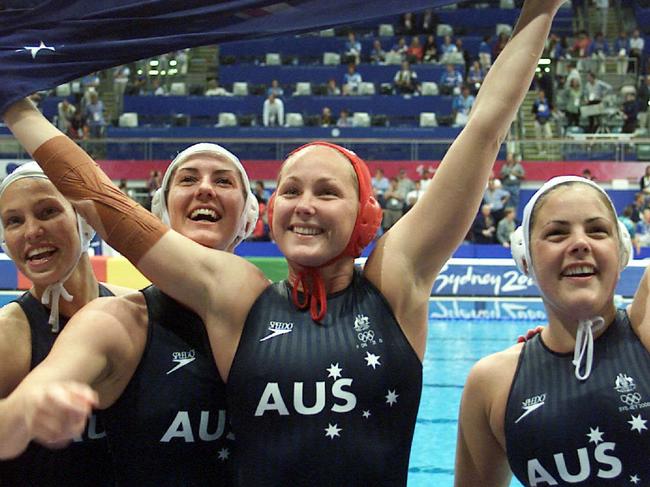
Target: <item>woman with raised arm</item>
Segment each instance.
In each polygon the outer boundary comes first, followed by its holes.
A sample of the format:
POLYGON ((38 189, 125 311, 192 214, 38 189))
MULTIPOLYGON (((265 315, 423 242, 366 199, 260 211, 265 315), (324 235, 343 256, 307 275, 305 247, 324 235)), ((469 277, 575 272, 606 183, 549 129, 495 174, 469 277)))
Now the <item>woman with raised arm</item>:
POLYGON ((427 190, 410 212, 379 240, 362 273, 354 269, 354 259, 374 236, 382 214, 373 196, 367 165, 348 149, 321 141, 298 148, 285 160, 278 178, 278 189, 268 208, 274 238, 289 263, 289 280, 271 287, 257 268, 233 255, 201 248, 175 232, 167 232, 142 210, 129 204, 90 160, 78 164, 79 150, 24 103, 12 106, 4 116, 9 127, 66 195, 80 208, 105 238, 165 292, 194 310, 220 339, 212 347, 221 374, 228 379, 229 403, 238 444, 235 480, 240 485, 405 485, 409 452, 421 388, 421 367, 427 332, 428 301, 435 276, 465 236, 475 214, 494 161, 518 107, 528 89, 552 21, 561 1, 527 0, 511 41, 487 75, 466 127, 451 146, 427 190))
MULTIPOLYGON (((99 284, 95 277, 87 251, 94 231, 56 189, 36 163, 31 162, 22 165, 3 180, 0 186, 0 238, 3 248, 23 274, 31 280, 32 288, 0 310, 0 399, 8 396, 30 371, 46 357, 69 318, 88 302, 97 297, 124 293, 130 290, 116 286, 99 284)), ((67 402, 66 395, 86 394, 86 404, 79 412, 87 417, 80 423, 77 438, 66 448, 51 450, 32 442, 24 453, 9 461, 0 461, 0 484, 15 486, 40 485, 44 486, 77 485, 112 486, 114 483, 104 427, 94 414, 85 425, 95 403, 94 394, 81 392, 75 384, 63 383, 53 387, 43 399, 52 405, 67 402)), ((0 452, 10 447, 5 438, 0 437, 0 452)))
POLYGON ((537 282, 548 316, 548 326, 529 340, 482 359, 471 369, 461 401, 456 462, 456 486, 508 486, 513 473, 525 486, 568 485, 593 486, 645 485, 650 478, 648 419, 650 390, 650 319, 644 316, 647 294, 637 293, 629 314, 616 308, 614 301, 615 286, 632 253, 631 242, 625 226, 617 220, 615 209, 607 194, 593 181, 577 177, 560 177, 547 182, 526 205, 522 226, 513 234, 511 249, 518 267, 537 282))
MULTIPOLYGON (((57 389, 62 381, 80 383, 97 391, 101 418, 104 422, 117 483, 122 486, 231 486, 232 440, 226 415, 225 386, 212 356, 210 341, 218 342, 219 337, 207 333, 198 316, 168 297, 153 285, 139 292, 95 302, 85 308, 76 320, 71 320, 50 354, 3 406, 5 411, 13 411, 14 423, 30 425, 13 439, 13 449, 19 449, 30 436, 55 441, 73 436, 80 422, 70 423, 75 397, 61 407, 44 403, 48 391, 57 389)), ((230 251, 249 235, 257 218, 257 201, 251 191, 248 178, 239 160, 231 153, 218 145, 202 143, 189 147, 177 156, 166 171, 161 187, 155 192, 152 210, 165 223, 205 247, 230 251)), ((82 407, 87 399, 80 396, 78 404, 82 407)))

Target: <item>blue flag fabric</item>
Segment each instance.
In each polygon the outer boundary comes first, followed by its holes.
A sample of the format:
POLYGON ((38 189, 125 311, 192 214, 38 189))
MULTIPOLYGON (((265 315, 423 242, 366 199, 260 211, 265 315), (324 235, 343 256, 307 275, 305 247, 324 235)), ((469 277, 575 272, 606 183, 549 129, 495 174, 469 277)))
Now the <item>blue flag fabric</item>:
POLYGON ((92 72, 185 48, 231 41, 305 32, 449 4, 455 0, 283 0, 252 1, 176 0, 46 0, 36 6, 24 9, 0 11, 0 62, 2 77, 0 84, 0 114, 4 112, 10 104, 39 90, 49 89, 92 72))

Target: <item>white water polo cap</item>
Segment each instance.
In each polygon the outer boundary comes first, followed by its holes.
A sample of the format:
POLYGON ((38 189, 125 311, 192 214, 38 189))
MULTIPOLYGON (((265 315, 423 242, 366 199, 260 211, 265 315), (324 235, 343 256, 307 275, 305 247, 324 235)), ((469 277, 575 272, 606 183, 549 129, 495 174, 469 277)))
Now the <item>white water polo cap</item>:
POLYGON ((246 199, 243 210, 238 221, 235 246, 252 234, 259 215, 259 207, 257 199, 252 192, 248 176, 239 159, 231 152, 219 145, 211 143, 199 143, 189 147, 178 154, 170 164, 165 172, 161 185, 155 192, 153 196, 151 209, 152 213, 161 219, 166 225, 170 226, 170 220, 166 197, 173 173, 180 165, 191 157, 200 154, 210 155, 226 159, 232 163, 240 174, 246 193, 246 199))
MULTIPOLYGON (((59 332, 59 300, 61 296, 67 301, 71 301, 73 298, 62 285, 70 277, 83 253, 88 251, 91 242, 95 234, 94 229, 88 224, 84 218, 75 211, 78 232, 80 243, 80 252, 72 267, 66 273, 63 278, 56 282, 47 286, 41 298, 42 305, 51 306, 50 316, 48 321, 52 328, 53 332, 59 332)), ((9 186, 20 179, 31 178, 49 179, 36 162, 31 161, 20 166, 5 178, 0 184, 0 197, 9 186)), ((4 225, 0 219, 0 244, 5 253, 13 259, 4 239, 4 225)))

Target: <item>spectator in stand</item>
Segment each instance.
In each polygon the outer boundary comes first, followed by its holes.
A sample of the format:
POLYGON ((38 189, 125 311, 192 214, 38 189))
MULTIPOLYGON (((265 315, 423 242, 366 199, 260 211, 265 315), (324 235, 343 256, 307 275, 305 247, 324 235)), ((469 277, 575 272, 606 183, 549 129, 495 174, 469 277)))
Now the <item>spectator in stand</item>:
POLYGON ((467 68, 470 64, 470 57, 469 53, 464 47, 463 41, 460 37, 455 40, 455 44, 457 49, 457 53, 459 53, 463 60, 464 66, 464 70, 468 69, 467 68))
POLYGON ((510 195, 508 202, 508 205, 517 210, 519 204, 520 190, 522 182, 525 177, 525 170, 513 152, 507 152, 506 159, 502 166, 499 174, 501 179, 503 189, 507 191, 510 195))
POLYGON ((335 79, 332 78, 328 80, 328 81, 326 89, 327 96, 337 96, 341 95, 341 89, 338 87, 335 79))
POLYGON ((423 12, 421 27, 421 33, 430 34, 435 33, 438 23, 438 16, 434 13, 432 9, 428 9, 423 12))
POLYGON ((492 244, 496 243, 496 229, 495 220, 491 212, 491 208, 489 204, 483 204, 480 209, 479 213, 478 213, 470 230, 473 242, 477 244, 492 244))
POLYGON ((491 36, 484 36, 480 44, 478 53, 479 59, 481 66, 485 72, 489 69, 492 63, 492 57, 493 49, 491 45, 491 36))
POLYGON ((335 121, 332 114, 331 109, 328 107, 323 107, 322 112, 320 118, 320 126, 323 127, 328 127, 333 126, 335 125, 335 121))
POLYGON ((637 225, 631 218, 633 213, 634 209, 632 204, 625 207, 621 215, 618 216, 618 220, 625 226, 630 236, 633 245, 637 254, 640 252, 640 244, 639 239, 636 233, 637 225))
POLYGON ((503 247, 508 248, 510 247, 510 235, 515 231, 516 227, 515 216, 516 216, 515 209, 511 207, 507 207, 504 211, 504 215, 502 219, 498 222, 497 226, 496 235, 497 240, 503 247))
POLYGON ((470 87, 473 94, 476 94, 482 83, 484 78, 485 74, 478 60, 474 60, 468 71, 467 78, 467 83, 470 87))
POLYGON ((277 79, 273 79, 271 83, 271 85, 267 90, 267 96, 270 96, 272 93, 276 98, 280 98, 284 96, 284 91, 282 87, 279 83, 277 79))
POLYGON ((446 63, 450 56, 457 52, 457 46, 453 41, 451 35, 446 35, 443 39, 443 43, 439 49, 440 63, 446 63))
POLYGON ((647 201, 650 199, 650 165, 647 165, 645 169, 645 173, 640 179, 640 191, 644 193, 647 201))
POLYGON ((421 184, 421 180, 418 179, 414 181, 414 189, 408 192, 405 199, 404 213, 408 212, 415 204, 422 195, 424 194, 425 190, 421 184))
POLYGON ((385 208, 385 200, 384 195, 390 186, 389 180, 385 176, 383 169, 377 168, 374 175, 372 179, 372 186, 375 198, 376 198, 382 208, 385 208))
POLYGON ((469 119, 469 115, 475 101, 475 97, 471 93, 470 87, 466 85, 462 85, 461 94, 455 96, 452 105, 453 126, 458 127, 464 127, 469 119))
POLYGON ((406 57, 409 63, 415 64, 416 63, 421 63, 423 58, 424 52, 423 47, 418 36, 414 36, 411 40, 411 42, 407 50, 406 57))
MULTIPOLYGON (((629 41, 630 53, 630 57, 636 58, 636 69, 638 73, 643 73, 645 69, 643 58, 645 45, 645 41, 643 36, 641 36, 639 29, 634 29, 632 33, 631 37, 629 41)), ((635 66, 630 66, 629 69, 634 70, 635 66)))
POLYGON ((564 58, 564 51, 562 43, 562 39, 556 34, 552 33, 550 36, 545 49, 545 55, 552 60, 556 61, 564 58))
POLYGON ((493 47, 492 54, 492 61, 494 61, 502 51, 509 40, 509 36, 506 32, 501 32, 498 36, 496 41, 493 47))
POLYGON ((353 63, 349 63, 347 71, 344 76, 343 81, 343 95, 358 95, 359 87, 362 82, 362 78, 360 74, 356 71, 356 65, 353 63))
POLYGON ((372 64, 384 64, 386 59, 386 52, 383 50, 380 39, 375 39, 373 42, 373 47, 370 56, 370 60, 372 64))
MULTIPOLYGON (((589 72, 587 75, 587 80, 585 84, 585 92, 586 104, 591 105, 595 105, 600 104, 607 94, 612 88, 612 86, 605 82, 597 78, 593 72, 589 72)), ((589 126, 588 131, 594 133, 597 131, 600 124, 600 115, 594 115, 589 117, 589 126)))
POLYGON ((86 121, 86 118, 84 114, 81 110, 76 110, 76 111, 71 121, 69 129, 68 134, 72 139, 77 140, 85 140, 89 138, 90 129, 86 121))
POLYGON ((437 62, 437 58, 438 54, 436 42, 435 35, 429 34, 423 48, 423 62, 428 63, 433 63, 437 62))
POLYGON ((344 62, 358 64, 361 62, 361 57, 362 47, 361 43, 357 40, 354 32, 349 32, 347 40, 344 47, 344 62))
POLYGON ((459 70, 457 70, 454 64, 447 64, 445 72, 442 75, 439 82, 439 86, 441 94, 448 95, 454 94, 454 91, 459 91, 463 83, 463 76, 459 70))
POLYGON ((572 53, 574 57, 579 58, 584 58, 588 56, 589 52, 589 47, 591 43, 591 40, 586 30, 581 30, 578 34, 574 41, 572 49, 572 53))
POLYGON ((583 169, 581 176, 582 177, 591 181, 596 181, 596 179, 589 168, 584 168, 586 169, 583 169))
POLYGON ((94 72, 89 74, 82 77, 80 81, 82 91, 84 94, 84 96, 89 96, 88 93, 90 91, 98 91, 100 84, 100 78, 98 73, 94 72))
POLYGON ((640 107, 640 111, 647 112, 650 104, 650 75, 645 75, 642 79, 639 85, 638 92, 638 98, 640 107))
POLYGON ((89 128, 91 138, 99 138, 103 136, 106 123, 104 117, 104 104, 99 98, 97 92, 91 91, 89 101, 86 106, 85 111, 86 118, 89 128))
POLYGON ((492 176, 490 176, 487 187, 484 194, 483 203, 489 205, 492 215, 494 218, 494 222, 498 222, 503 217, 504 209, 510 198, 510 194, 498 184, 496 179, 492 176))
POLYGON ((621 30, 618 37, 615 40, 613 53, 617 58, 617 74, 622 75, 626 74, 628 70, 628 58, 630 54, 630 48, 629 39, 626 30, 621 30))
POLYGON ((638 114, 640 110, 640 105, 635 94, 633 93, 627 93, 625 96, 625 100, 622 105, 621 110, 624 122, 622 129, 622 133, 633 133, 636 131, 638 120, 638 114))
POLYGON ((405 201, 406 195, 415 188, 414 181, 407 176, 405 168, 400 168, 397 178, 398 182, 398 188, 401 193, 403 202, 405 201))
POLYGON ((567 120, 568 125, 578 127, 580 124, 580 108, 582 104, 583 92, 579 78, 572 78, 569 84, 569 87, 563 90, 563 102, 564 110, 567 120))
POLYGON ((131 96, 135 96, 144 95, 146 92, 146 79, 144 75, 138 75, 134 80, 127 85, 126 89, 125 94, 131 96))
POLYGON ((151 83, 151 87, 148 91, 147 93, 148 95, 159 96, 163 96, 167 95, 167 93, 164 87, 165 86, 162 86, 159 78, 153 78, 151 83))
POLYGON ((650 208, 645 208, 642 212, 640 221, 638 223, 636 229, 636 233, 638 237, 638 245, 645 247, 650 247, 650 208))
POLYGON ((408 49, 408 47, 406 43, 406 39, 404 37, 400 37, 398 40, 397 44, 393 45, 392 49, 391 47, 391 52, 395 53, 400 56, 400 57, 403 61, 406 58, 406 54, 408 49))
POLYGON ((414 14, 412 12, 408 12, 401 15, 400 23, 398 28, 398 32, 402 35, 412 35, 416 33, 417 28, 414 14))
POLYGON ((122 97, 124 94, 131 75, 131 68, 127 65, 123 65, 114 68, 113 72, 114 86, 114 91, 118 98, 122 97))
POLYGON ((632 207, 632 214, 630 217, 633 222, 637 223, 640 221, 643 210, 647 207, 646 202, 646 194, 643 192, 636 192, 635 195, 634 200, 631 205, 632 207))
POLYGON ((281 99, 276 97, 275 94, 271 93, 264 102, 263 107, 263 124, 265 127, 276 126, 284 126, 284 105, 281 99))
POLYGON ((212 78, 207 81, 207 88, 204 94, 206 96, 233 96, 232 92, 228 92, 224 87, 219 86, 219 82, 216 79, 212 78))
POLYGON ((256 222, 252 232, 248 240, 253 241, 270 241, 270 234, 268 225, 267 220, 267 203, 263 202, 258 203, 259 210, 258 218, 256 222))
POLYGON ((418 83, 417 73, 411 69, 410 63, 407 61, 403 61, 400 70, 394 75, 394 90, 395 94, 412 94, 417 92, 419 88, 418 83))
POLYGON ((339 115, 337 122, 336 121, 336 126, 344 128, 351 127, 353 126, 352 121, 349 117, 349 112, 345 109, 341 109, 339 115))
POLYGON ((569 61, 566 68, 567 72, 566 79, 565 83, 570 83, 573 79, 577 79, 582 85, 582 81, 580 73, 575 62, 573 61, 569 61))
POLYGON ((589 46, 587 54, 593 59, 596 65, 596 71, 600 73, 605 73, 605 61, 606 57, 610 56, 610 50, 609 45, 602 32, 598 32, 592 42, 589 46))
POLYGON ((404 194, 399 188, 399 183, 397 178, 391 178, 389 182, 389 188, 384 192, 385 205, 383 211, 382 228, 385 233, 388 230, 403 216, 404 206, 404 194))
POLYGON ((273 193, 265 187, 264 181, 258 179, 255 183, 253 190, 253 193, 259 203, 267 203, 273 193))
POLYGON ((540 155, 545 154, 546 150, 539 139, 552 138, 553 134, 551 124, 549 123, 551 116, 551 107, 543 90, 538 90, 537 97, 532 106, 532 112, 535 118, 534 123, 536 140, 537 139, 537 147, 540 155))
POLYGON ((69 102, 67 98, 62 98, 64 99, 57 104, 57 128, 65 134, 69 133, 71 124, 75 114, 77 110, 75 106, 69 102))

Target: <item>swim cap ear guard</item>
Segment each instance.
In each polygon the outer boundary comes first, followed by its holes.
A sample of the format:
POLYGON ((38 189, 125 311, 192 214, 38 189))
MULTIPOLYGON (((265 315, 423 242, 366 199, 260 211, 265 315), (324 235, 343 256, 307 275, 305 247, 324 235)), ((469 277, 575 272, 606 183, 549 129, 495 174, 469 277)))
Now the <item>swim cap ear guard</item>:
POLYGON ((237 225, 237 235, 234 242, 235 246, 250 236, 254 230, 259 214, 259 205, 256 197, 252 192, 248 176, 239 159, 232 153, 218 144, 206 143, 200 143, 191 146, 179 153, 170 164, 165 172, 162 182, 161 187, 156 190, 152 198, 151 212, 167 225, 171 226, 169 214, 165 197, 170 185, 172 176, 176 168, 192 156, 199 154, 204 154, 227 159, 234 165, 241 177, 246 195, 246 200, 237 225))

